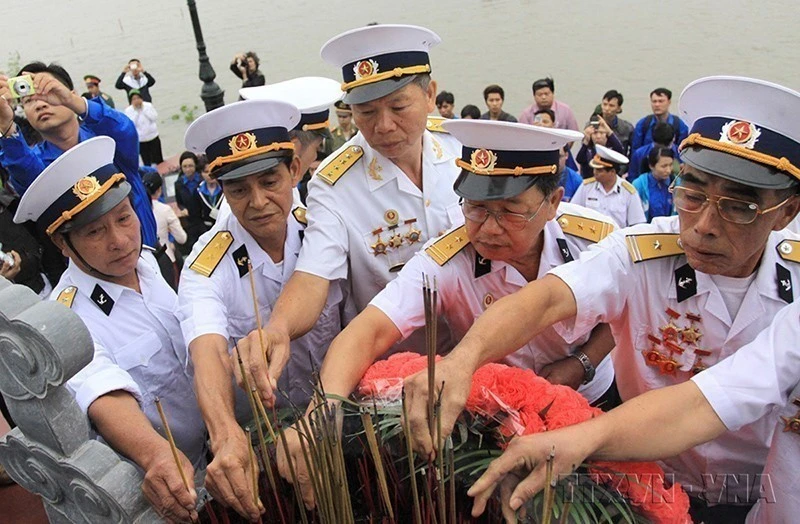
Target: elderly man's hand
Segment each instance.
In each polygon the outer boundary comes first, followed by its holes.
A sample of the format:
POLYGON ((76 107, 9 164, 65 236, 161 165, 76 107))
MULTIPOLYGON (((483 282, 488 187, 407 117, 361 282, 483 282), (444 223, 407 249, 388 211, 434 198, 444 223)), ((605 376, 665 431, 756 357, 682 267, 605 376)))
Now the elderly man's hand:
MULTIPOLYGON (((241 358, 250 388, 256 388, 260 397, 267 407, 272 407, 276 401, 276 392, 278 380, 289 359, 290 353, 290 340, 287 334, 275 331, 262 329, 262 331, 254 330, 246 337, 238 341, 236 347, 241 358)), ((237 384, 244 389, 244 383, 238 361, 235 361, 233 366, 237 384)))
POLYGON ((280 475, 289 482, 293 482, 288 460, 292 461, 294 472, 301 490, 303 501, 307 509, 311 510, 315 507, 316 503, 310 475, 315 473, 308 471, 306 462, 304 458, 300 441, 301 438, 296 429, 297 424, 285 431, 285 435, 288 449, 288 457, 281 445, 277 445, 277 464, 280 475))
POLYGON ((484 512, 488 501, 497 487, 501 488, 501 502, 504 516, 507 522, 516 522, 512 515, 524 504, 544 488, 546 477, 546 464, 549 456, 554 450, 553 467, 553 478, 573 473, 591 452, 586 443, 588 439, 581 439, 582 429, 575 430, 576 426, 563 430, 559 430, 515 438, 501 456, 493 461, 485 472, 468 491, 468 495, 475 499, 472 512, 475 518, 484 512))
POLYGON ((207 468, 206 486, 213 497, 226 505, 232 507, 236 512, 252 521, 257 521, 265 510, 260 500, 256 506, 252 489, 253 483, 253 475, 258 475, 258 468, 257 464, 250 465, 250 458, 249 443, 245 434, 241 429, 220 442, 212 442, 212 450, 214 454, 214 458, 207 468))
POLYGON ((150 461, 142 465, 145 470, 145 474, 142 490, 144 495, 159 514, 169 522, 177 522, 198 521, 198 515, 195 509, 197 500, 197 496, 193 484, 194 471, 190 462, 182 452, 178 453, 184 475, 189 483, 189 490, 186 489, 168 443, 164 440, 164 445, 153 451, 150 461))
MULTIPOLYGON (((451 433, 456 422, 463 410, 471 388, 472 378, 472 369, 457 360, 447 357, 436 363, 434 384, 436 388, 435 396, 444 381, 440 410, 441 416, 442 439, 446 438, 451 433)), ((435 449, 428 423, 428 383, 427 370, 424 370, 406 379, 404 384, 411 435, 412 445, 417 452, 426 457, 434 457, 435 449)))

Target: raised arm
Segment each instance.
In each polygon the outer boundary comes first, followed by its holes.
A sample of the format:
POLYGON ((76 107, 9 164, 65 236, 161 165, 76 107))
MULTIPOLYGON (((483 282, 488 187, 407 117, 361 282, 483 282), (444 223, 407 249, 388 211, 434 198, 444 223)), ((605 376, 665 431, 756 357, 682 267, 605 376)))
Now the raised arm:
MULTIPOLYGON (((570 288, 558 277, 548 275, 528 284, 518 292, 500 299, 479 317, 458 345, 436 367, 436 384, 444 381, 446 385, 442 397, 442 437, 449 435, 466 402, 471 385, 472 375, 481 365, 498 360, 513 352, 554 323, 574 316, 578 309, 570 288)), ((432 455, 433 445, 428 429, 426 405, 428 393, 426 372, 422 372, 407 379, 405 384, 414 448, 426 455, 432 455)))
POLYGON ((689 448, 717 437, 726 431, 725 426, 694 382, 688 381, 678 385, 654 390, 633 399, 607 413, 584 423, 557 430, 514 439, 502 456, 494 461, 467 493, 475 499, 472 513, 475 517, 483 512, 489 498, 497 486, 503 484, 510 496, 503 503, 515 511, 544 487, 546 461, 552 449, 555 449, 554 475, 569 475, 587 458, 616 461, 630 460, 647 461, 673 456, 689 448))
POLYGON ((175 522, 195 521, 198 517, 195 508, 197 496, 192 483, 194 471, 190 462, 183 453, 179 451, 179 456, 184 474, 190 484, 188 492, 184 485, 176 464, 168 441, 156 432, 132 395, 124 391, 113 391, 98 398, 89 406, 88 414, 100 435, 119 453, 127 457, 140 466, 146 472, 142 489, 146 497, 159 514, 175 522))

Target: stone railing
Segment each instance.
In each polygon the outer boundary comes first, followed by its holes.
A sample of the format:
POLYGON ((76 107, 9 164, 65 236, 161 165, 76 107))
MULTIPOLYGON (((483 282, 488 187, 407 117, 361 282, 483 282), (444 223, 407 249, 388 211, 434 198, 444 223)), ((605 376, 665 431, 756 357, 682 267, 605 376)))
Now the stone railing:
POLYGON ((133 465, 122 460, 106 445, 90 438, 90 423, 63 384, 92 360, 94 346, 87 328, 73 311, 54 301, 42 301, 29 289, 0 278, 0 390, 17 427, 0 439, 0 462, 18 485, 42 497, 51 523, 132 523, 159 522, 160 519, 141 493, 142 476, 133 465))

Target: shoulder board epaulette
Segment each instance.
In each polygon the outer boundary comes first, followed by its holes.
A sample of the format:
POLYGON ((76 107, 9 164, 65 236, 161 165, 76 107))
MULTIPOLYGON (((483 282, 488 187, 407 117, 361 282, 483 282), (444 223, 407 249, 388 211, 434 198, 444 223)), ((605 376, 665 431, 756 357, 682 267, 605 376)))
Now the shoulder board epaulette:
POLYGON ((210 277, 234 241, 232 234, 228 231, 219 231, 214 236, 202 250, 191 264, 189 268, 204 276, 210 277))
POLYGON ((794 240, 783 240, 777 247, 779 255, 783 260, 800 263, 800 241, 794 240))
POLYGON ((586 185, 595 182, 596 179, 593 177, 591 177, 583 180, 583 185, 586 185))
POLYGON ((323 168, 317 171, 316 175, 330 185, 334 185, 363 155, 363 148, 359 146, 349 146, 340 153, 323 168))
POLYGON ((305 208, 298 206, 292 212, 293 216, 300 224, 307 225, 306 210, 305 208))
POLYGON ((623 188, 625 188, 628 192, 632 194, 636 194, 637 192, 635 188, 631 183, 626 180, 623 179, 621 184, 623 188))
POLYGON ((428 131, 438 133, 444 133, 449 134, 449 132, 442 127, 442 124, 446 119, 442 117, 429 116, 427 119, 427 124, 426 126, 428 131))
POLYGON ((78 288, 74 286, 69 286, 61 291, 57 297, 57 301, 62 304, 63 304, 69 308, 71 308, 75 297, 78 290, 78 288))
POLYGON ((558 219, 558 223, 564 233, 570 235, 594 242, 598 242, 610 234, 614 229, 614 225, 610 223, 598 220, 570 214, 562 214, 558 219))
POLYGON ((425 251, 436 263, 442 266, 470 243, 465 226, 461 226, 433 242, 425 251))
POLYGON ((627 247, 632 260, 635 263, 643 261, 673 256, 684 254, 684 251, 679 242, 679 234, 662 233, 660 234, 650 234, 626 235, 626 241, 627 247))

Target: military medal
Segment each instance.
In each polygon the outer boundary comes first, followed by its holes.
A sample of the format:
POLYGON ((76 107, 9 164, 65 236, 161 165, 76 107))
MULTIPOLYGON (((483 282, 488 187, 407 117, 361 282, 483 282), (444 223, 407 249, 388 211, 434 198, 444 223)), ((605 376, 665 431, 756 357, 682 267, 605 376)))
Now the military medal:
POLYGON ((383 241, 380 235, 383 231, 383 227, 372 230, 372 234, 377 236, 376 242, 370 245, 373 251, 373 255, 377 256, 386 254, 387 246, 383 241))
POLYGON ((403 235, 397 232, 397 225, 393 225, 388 228, 391 235, 388 241, 388 245, 393 248, 398 248, 402 246, 403 239, 403 235))
POLYGON ((696 361, 692 367, 691 372, 696 375, 706 369, 708 367, 703 363, 702 358, 712 355, 710 351, 703 350, 698 348, 693 351, 697 357, 696 361))
POLYGON ((420 230, 413 226, 416 222, 416 218, 407 220, 403 223, 409 226, 409 230, 405 235, 406 242, 410 245, 420 241, 421 237, 421 230, 420 230))
MULTIPOLYGON (((800 408, 796 413, 793 417, 786 417, 782 416, 780 417, 784 424, 783 432, 792 432, 800 436, 800 408)), ((800 396, 793 399, 792 403, 796 406, 800 407, 800 396)))

